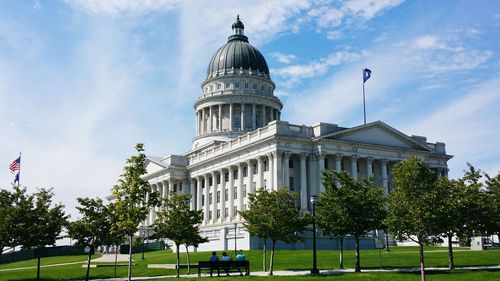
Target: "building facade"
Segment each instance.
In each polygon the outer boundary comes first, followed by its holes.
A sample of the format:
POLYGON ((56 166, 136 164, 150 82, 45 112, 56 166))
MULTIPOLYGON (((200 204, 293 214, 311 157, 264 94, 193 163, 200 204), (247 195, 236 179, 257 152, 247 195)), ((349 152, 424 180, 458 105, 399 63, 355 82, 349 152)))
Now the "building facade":
MULTIPOLYGON (((284 187, 298 194, 296 203, 305 213, 311 210, 310 196, 320 194, 324 189, 319 179, 323 169, 344 170, 355 178, 374 176, 376 183, 383 187, 386 194, 393 188, 391 169, 396 163, 413 156, 423 159, 441 176, 447 176, 447 162, 452 156, 446 154, 445 143, 428 143, 423 136, 409 136, 380 121, 349 128, 327 123, 321 123, 310 126, 291 124, 280 119, 283 103, 274 95, 275 85, 271 79, 267 63, 263 55, 251 45, 244 33, 244 26, 238 17, 232 27, 234 34, 228 38, 228 42, 216 51, 209 64, 205 81, 201 84, 202 94, 194 103, 196 128, 192 149, 184 154, 161 157, 148 157, 146 179, 150 184, 152 192, 159 192, 162 198, 174 193, 186 193, 191 195, 191 208, 203 211, 202 233, 210 242, 200 245, 199 250, 225 250, 237 248, 254 249, 263 247, 261 242, 247 233, 242 225, 242 218, 237 212, 248 208, 248 194, 262 188, 273 190, 284 187)), ((145 225, 154 223, 156 210, 152 209, 145 225)), ((319 247, 336 248, 335 244, 320 241, 319 247)), ((287 246, 301 250, 310 246, 306 244, 287 246)))

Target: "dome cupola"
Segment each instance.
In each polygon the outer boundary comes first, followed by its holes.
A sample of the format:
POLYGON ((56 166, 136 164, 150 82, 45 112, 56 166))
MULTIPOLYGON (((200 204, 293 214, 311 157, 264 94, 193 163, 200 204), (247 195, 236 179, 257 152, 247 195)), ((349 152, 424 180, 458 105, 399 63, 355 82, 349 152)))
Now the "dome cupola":
POLYGON ((194 105, 196 112, 196 136, 193 141, 193 148, 215 141, 226 141, 265 126, 270 122, 280 119, 282 103, 274 94, 275 85, 271 79, 267 63, 260 51, 249 43, 248 37, 244 35, 244 25, 238 16, 232 26, 233 34, 228 37, 228 41, 214 53, 208 66, 206 79, 201 86, 203 92, 194 105))

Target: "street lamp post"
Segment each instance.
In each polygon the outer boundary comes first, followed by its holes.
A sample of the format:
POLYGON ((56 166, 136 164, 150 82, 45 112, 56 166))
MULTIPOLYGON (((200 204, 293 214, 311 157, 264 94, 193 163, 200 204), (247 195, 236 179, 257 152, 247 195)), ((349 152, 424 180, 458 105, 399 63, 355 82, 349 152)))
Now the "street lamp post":
POLYGON ((310 197, 310 201, 312 205, 313 226, 313 267, 311 270, 311 274, 319 274, 319 271, 317 267, 317 263, 316 246, 316 211, 317 195, 313 195, 310 197))
POLYGON ((236 241, 237 237, 237 223, 234 223, 234 245, 235 257, 237 253, 237 239, 236 241))
POLYGON ((144 260, 144 242, 146 233, 144 232, 146 232, 144 228, 144 226, 141 230, 142 242, 142 252, 141 259, 144 260))

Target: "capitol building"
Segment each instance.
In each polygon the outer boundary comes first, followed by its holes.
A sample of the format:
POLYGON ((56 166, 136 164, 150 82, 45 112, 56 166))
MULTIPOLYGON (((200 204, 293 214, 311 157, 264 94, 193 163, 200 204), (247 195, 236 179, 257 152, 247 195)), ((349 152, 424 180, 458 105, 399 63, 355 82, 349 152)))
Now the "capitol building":
MULTIPOLYGON (((196 124, 196 134, 192 141, 192 149, 182 154, 172 154, 162 157, 147 156, 147 173, 144 177, 149 183, 152 192, 159 192, 162 198, 174 193, 191 194, 191 209, 203 210, 203 221, 200 227, 202 236, 208 237, 209 242, 200 245, 198 251, 223 250, 234 249, 235 242, 238 249, 262 249, 262 240, 251 236, 244 228, 238 211, 248 209, 248 194, 260 189, 275 190, 284 187, 298 194, 296 203, 305 213, 311 210, 310 196, 324 192, 320 179, 322 169, 345 170, 354 178, 374 176, 376 183, 384 188, 386 195, 393 188, 391 169, 397 163, 412 156, 422 158, 439 176, 447 176, 447 161, 453 156, 446 154, 445 143, 429 143, 424 136, 407 135, 381 121, 377 121, 349 128, 331 123, 319 123, 308 126, 294 124, 281 120, 282 102, 274 94, 275 87, 265 58, 249 41, 244 32, 244 26, 238 17, 232 26, 233 33, 225 44, 216 51, 209 62, 206 77, 201 86, 201 94, 194 104, 194 120, 196 124)), ((155 209, 151 210, 145 225, 150 226, 155 220, 155 209)), ((306 244, 280 245, 294 249, 303 249, 309 245, 306 238, 306 244)), ((325 239, 317 245, 325 248, 331 240, 325 239)))

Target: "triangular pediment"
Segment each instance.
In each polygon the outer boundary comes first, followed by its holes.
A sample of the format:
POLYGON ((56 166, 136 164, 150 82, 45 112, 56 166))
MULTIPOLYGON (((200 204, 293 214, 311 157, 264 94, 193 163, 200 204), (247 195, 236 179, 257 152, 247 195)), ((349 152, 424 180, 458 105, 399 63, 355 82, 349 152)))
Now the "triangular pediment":
POLYGON ((380 121, 376 121, 368 124, 347 129, 326 135, 320 138, 325 139, 338 140, 359 143, 388 146, 406 149, 430 150, 426 145, 419 142, 399 131, 380 121))
POLYGON ((166 166, 161 163, 161 158, 157 157, 148 156, 147 158, 146 165, 146 169, 148 174, 150 174, 166 168, 166 166))

